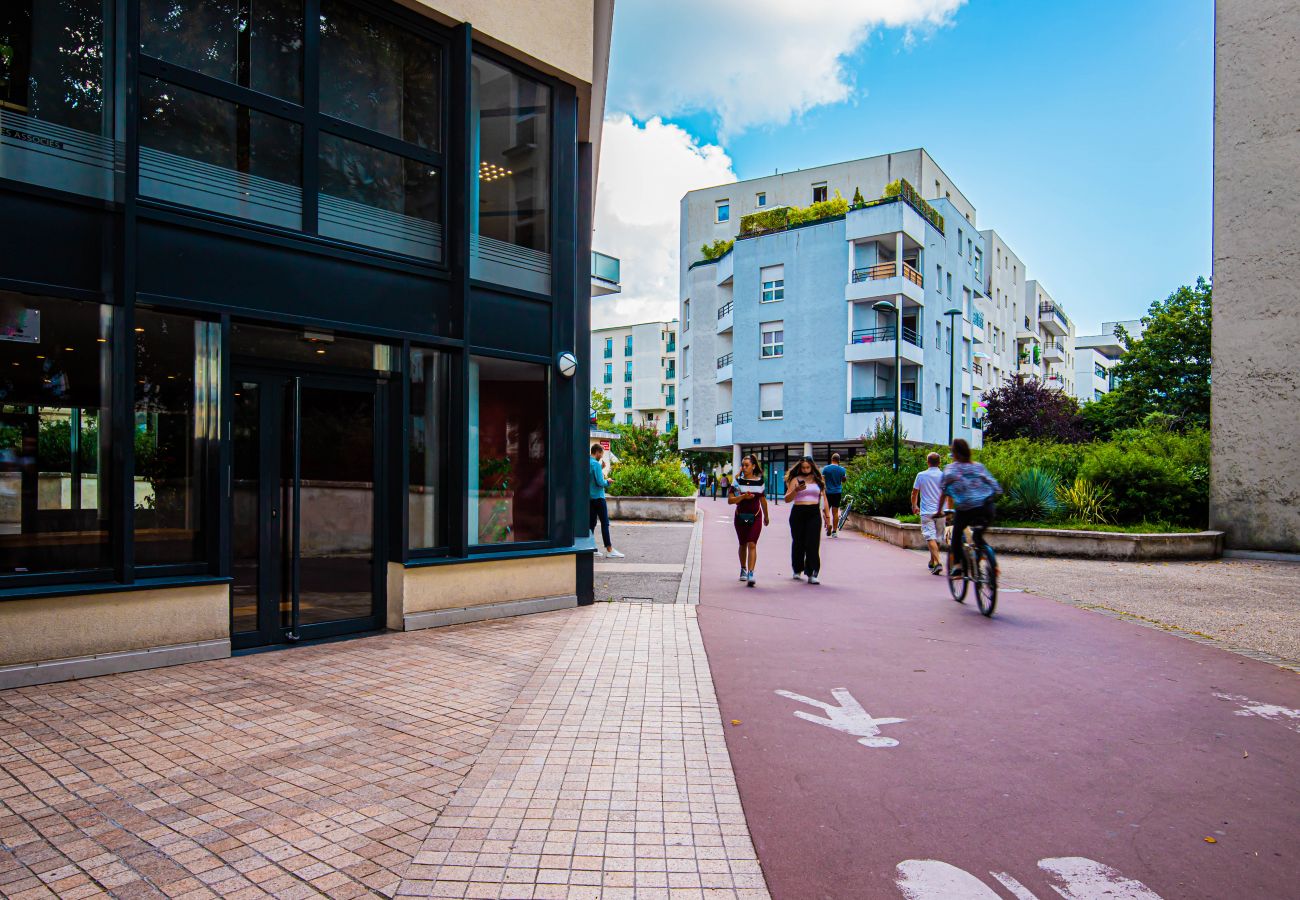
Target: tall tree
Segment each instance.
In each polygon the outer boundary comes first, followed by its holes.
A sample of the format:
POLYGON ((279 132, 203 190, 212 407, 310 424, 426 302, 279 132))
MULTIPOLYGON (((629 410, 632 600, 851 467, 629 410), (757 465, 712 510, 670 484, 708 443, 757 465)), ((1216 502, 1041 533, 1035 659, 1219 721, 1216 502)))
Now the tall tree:
POLYGON ((1204 278, 1198 278, 1195 286, 1181 286, 1165 300, 1154 302, 1142 320, 1146 330, 1135 340, 1120 326, 1116 335, 1128 348, 1113 370, 1118 383, 1110 403, 1118 426, 1138 426, 1153 412, 1172 417, 1180 427, 1208 427, 1210 417, 1212 288, 1204 278))
POLYGON ((1089 432, 1080 416, 1077 400, 1057 388, 1049 388, 1041 380, 1018 377, 983 395, 987 405, 986 422, 983 432, 985 441, 1008 440, 1021 437, 1072 443, 1088 440, 1089 432))
POLYGON ((590 409, 595 418, 595 428, 607 431, 612 429, 613 423, 612 404, 610 399, 602 391, 594 390, 591 391, 590 409))

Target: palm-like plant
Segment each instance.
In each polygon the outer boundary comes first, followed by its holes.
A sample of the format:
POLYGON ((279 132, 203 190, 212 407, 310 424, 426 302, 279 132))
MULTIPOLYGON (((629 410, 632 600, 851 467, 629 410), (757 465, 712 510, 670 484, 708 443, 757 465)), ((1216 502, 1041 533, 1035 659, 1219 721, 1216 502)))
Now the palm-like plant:
POLYGON ((1041 521, 1051 519, 1058 513, 1060 506, 1057 497, 1059 479, 1055 474, 1036 468, 1028 468, 1017 474, 1006 487, 1005 510, 1011 517, 1033 521, 1041 521))
POLYGON ((1082 477, 1076 477, 1073 484, 1059 486, 1057 493, 1057 498, 1061 506, 1065 508, 1071 518, 1091 524, 1104 524, 1108 522, 1106 511, 1112 499, 1112 492, 1104 485, 1094 483, 1082 477))

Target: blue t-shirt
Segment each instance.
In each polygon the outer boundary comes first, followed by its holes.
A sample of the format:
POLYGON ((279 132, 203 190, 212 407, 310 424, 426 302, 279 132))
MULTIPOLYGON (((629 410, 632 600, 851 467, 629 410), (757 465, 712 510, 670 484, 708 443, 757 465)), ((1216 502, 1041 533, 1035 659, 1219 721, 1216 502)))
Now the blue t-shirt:
POLYGON ((589 457, 590 477, 590 482, 589 486, 591 499, 601 499, 605 498, 605 489, 608 485, 608 482, 604 475, 600 462, 595 457, 589 457))
POLYGON ((826 486, 827 493, 841 493, 844 481, 847 473, 845 468, 836 464, 830 464, 823 469, 822 473, 826 486))

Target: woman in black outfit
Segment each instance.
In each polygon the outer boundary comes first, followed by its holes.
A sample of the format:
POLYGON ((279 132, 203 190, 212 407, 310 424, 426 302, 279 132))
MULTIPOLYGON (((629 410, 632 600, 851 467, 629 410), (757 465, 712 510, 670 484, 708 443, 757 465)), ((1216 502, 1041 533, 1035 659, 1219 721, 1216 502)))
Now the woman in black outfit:
POLYGON ((806 456, 797 463, 786 476, 786 501, 790 503, 790 526, 792 541, 792 564, 793 578, 799 581, 803 573, 807 575, 809 584, 819 584, 820 559, 819 551, 822 528, 830 528, 830 516, 823 477, 811 457, 806 456))

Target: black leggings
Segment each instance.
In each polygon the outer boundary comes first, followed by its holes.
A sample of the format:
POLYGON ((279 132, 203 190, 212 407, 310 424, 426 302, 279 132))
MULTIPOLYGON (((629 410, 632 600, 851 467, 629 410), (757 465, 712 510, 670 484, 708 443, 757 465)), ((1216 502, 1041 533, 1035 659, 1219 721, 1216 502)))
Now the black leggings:
POLYGON ((607 502, 605 498, 591 498, 590 503, 589 529, 594 533, 596 524, 600 522, 604 544, 606 548, 612 548, 607 502))
POLYGON ((819 505, 791 505, 789 521, 792 540, 792 570, 794 574, 817 575, 820 570, 820 558, 819 551, 822 528, 822 519, 819 505))
MULTIPOLYGON (((964 544, 960 537, 965 528, 982 528, 991 525, 993 521, 995 508, 995 501, 991 498, 987 503, 979 507, 955 510, 953 521, 953 537, 949 553, 960 560, 964 557, 964 544)), ((977 548, 985 545, 983 532, 971 530, 972 539, 977 548)))

